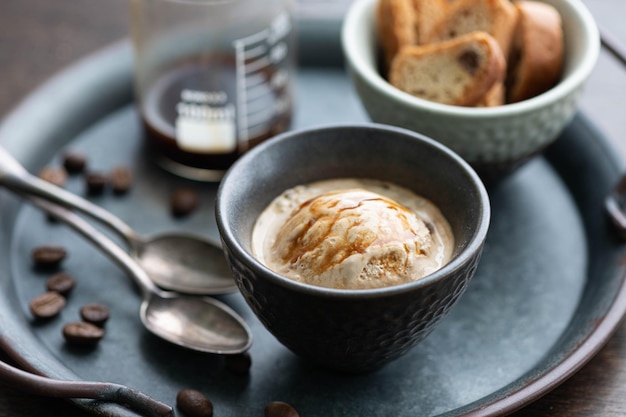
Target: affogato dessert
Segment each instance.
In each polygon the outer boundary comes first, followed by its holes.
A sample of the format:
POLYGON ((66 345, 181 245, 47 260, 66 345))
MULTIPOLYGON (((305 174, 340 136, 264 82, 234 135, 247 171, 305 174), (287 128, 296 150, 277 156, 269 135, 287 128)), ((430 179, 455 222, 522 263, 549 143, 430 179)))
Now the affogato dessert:
POLYGON ((254 255, 271 270, 296 281, 318 286, 341 289, 359 289, 378 288, 411 282, 430 274, 445 265, 451 256, 454 240, 449 224, 440 211, 433 203, 407 189, 391 183, 366 179, 336 179, 317 182, 289 189, 273 200, 258 218, 253 231, 252 244, 254 255))

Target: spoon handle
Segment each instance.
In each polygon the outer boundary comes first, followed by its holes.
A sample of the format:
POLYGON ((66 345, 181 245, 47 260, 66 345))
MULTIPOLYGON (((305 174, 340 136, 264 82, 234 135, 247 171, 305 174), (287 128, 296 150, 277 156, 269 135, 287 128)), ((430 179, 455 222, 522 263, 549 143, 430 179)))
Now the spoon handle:
POLYGON ((65 223, 87 239, 121 267, 133 280, 140 288, 145 299, 151 293, 161 294, 164 292, 155 285, 140 265, 115 243, 85 220, 73 212, 62 207, 45 200, 27 195, 18 192, 18 194, 28 201, 65 223))
POLYGON ((607 31, 600 29, 601 35, 601 42, 604 47, 618 60, 624 65, 626 66, 626 48, 620 41, 607 31))
POLYGON ((17 387, 22 391, 41 396, 57 398, 80 398, 102 400, 116 403, 142 413, 143 416, 158 417, 173 416, 173 408, 154 399, 145 394, 122 385, 104 382, 56 380, 26 372, 0 361, 0 376, 3 382, 17 387))
POLYGON ((82 212, 109 227, 125 239, 128 244, 132 244, 137 237, 136 233, 123 221, 102 208, 60 187, 56 186, 29 173, 10 153, 0 146, 0 183, 10 189, 28 195, 36 196, 82 212))
MULTIPOLYGON (((123 385, 105 382, 58 380, 22 370, 1 360, 0 362, 0 379, 3 383, 11 385, 24 392, 45 397, 62 398, 89 399, 102 400, 118 404, 137 412, 146 417, 168 417, 174 415, 172 407, 157 400, 143 393, 123 385)), ((9 353, 11 345, 7 339, 0 335, 0 344, 3 350, 9 353)))

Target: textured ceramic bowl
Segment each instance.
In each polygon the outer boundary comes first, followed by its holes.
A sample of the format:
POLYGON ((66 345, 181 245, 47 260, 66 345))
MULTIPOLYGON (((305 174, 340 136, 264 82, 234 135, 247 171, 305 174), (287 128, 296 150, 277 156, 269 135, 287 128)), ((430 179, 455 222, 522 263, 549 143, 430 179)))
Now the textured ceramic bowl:
POLYGON ((381 75, 378 68, 378 43, 375 27, 375 8, 378 0, 355 0, 346 16, 342 30, 342 45, 347 65, 360 100, 373 121, 402 127, 422 133, 439 141, 454 150, 482 174, 495 175, 510 171, 531 157, 539 153, 555 139, 575 114, 577 101, 584 85, 597 61, 600 45, 598 29, 591 15, 580 0, 540 0, 552 5, 560 12, 563 23, 565 50, 564 72, 560 83, 543 94, 521 102, 490 108, 472 108, 440 104, 415 97, 392 86, 381 75))
POLYGON ((475 271, 489 225, 490 209, 487 191, 474 170, 457 155, 439 143, 407 130, 381 125, 334 126, 285 133, 252 149, 231 167, 219 188, 216 206, 216 218, 227 260, 233 272, 237 285, 251 308, 265 326, 280 342, 302 357, 332 369, 353 372, 373 370, 402 355, 427 335, 460 297, 475 271), (346 177, 372 178, 389 181, 408 188, 436 204, 450 223, 455 237, 455 245, 451 261, 437 272, 411 283, 377 289, 343 290, 318 287, 293 281, 270 270, 254 257, 251 249, 252 231, 258 216, 275 197, 291 187, 319 180, 346 177))

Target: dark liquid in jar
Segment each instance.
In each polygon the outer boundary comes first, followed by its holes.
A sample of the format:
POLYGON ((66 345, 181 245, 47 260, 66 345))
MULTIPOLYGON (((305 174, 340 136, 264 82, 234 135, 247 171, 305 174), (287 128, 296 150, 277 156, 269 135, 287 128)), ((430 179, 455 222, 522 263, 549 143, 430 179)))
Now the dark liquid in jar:
POLYGON ((291 122, 291 105, 289 101, 288 86, 284 78, 278 79, 276 70, 263 68, 246 78, 245 91, 243 96, 237 96, 237 77, 235 56, 226 56, 187 60, 174 67, 154 83, 145 95, 141 110, 141 116, 149 152, 158 161, 174 162, 183 166, 205 170, 221 172, 226 170, 247 150, 265 140, 288 129, 291 122), (183 90, 192 92, 191 96, 200 96, 200 100, 183 101, 186 105, 199 106, 223 107, 224 92, 229 104, 236 108, 234 121, 237 141, 237 148, 228 152, 190 151, 180 147, 176 137, 176 120, 179 115, 178 107, 182 101, 183 90), (242 138, 240 128, 242 121, 241 117, 245 117, 247 129, 247 139, 242 138), (220 92, 220 97, 210 99, 216 90, 220 92), (242 97, 245 102, 245 107, 241 107, 241 101, 242 97), (209 96, 208 103, 202 96, 209 96))

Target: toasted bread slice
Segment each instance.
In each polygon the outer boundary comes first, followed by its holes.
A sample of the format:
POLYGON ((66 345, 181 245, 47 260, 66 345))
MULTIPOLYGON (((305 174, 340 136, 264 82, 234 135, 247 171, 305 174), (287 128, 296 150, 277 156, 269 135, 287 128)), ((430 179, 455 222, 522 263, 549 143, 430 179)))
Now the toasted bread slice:
POLYGON ((413 5, 415 13, 415 24, 416 44, 423 44, 427 43, 430 35, 433 30, 443 19, 447 11, 449 0, 413 0, 413 5))
POLYGON ((492 87, 479 101, 476 105, 476 107, 494 107, 502 105, 506 103, 505 96, 505 82, 496 82, 492 87))
POLYGON ((507 76, 507 102, 513 103, 533 97, 546 91, 558 83, 562 71, 564 56, 563 34, 561 17, 558 11, 550 5, 534 1, 521 0, 515 3, 519 13, 519 19, 510 62, 509 72, 507 76))
POLYGON ((407 46, 416 44, 415 21, 415 11, 413 5, 413 0, 379 0, 377 6, 376 23, 379 42, 383 55, 383 62, 385 68, 389 68, 391 62, 400 49, 407 46))
POLYGON ((485 32, 474 32, 446 41, 434 44, 404 47, 392 62, 389 79, 390 83, 401 90, 421 98, 445 104, 464 106, 476 105, 496 83, 503 81, 506 71, 506 63, 499 46, 493 37, 485 32))
POLYGON ((517 22, 517 8, 508 0, 458 0, 449 5, 448 11, 443 19, 431 32, 426 41, 430 43, 446 40, 475 31, 485 31, 496 39, 505 57, 508 58, 508 56, 517 22))

